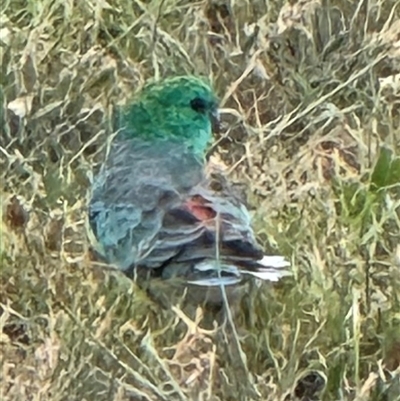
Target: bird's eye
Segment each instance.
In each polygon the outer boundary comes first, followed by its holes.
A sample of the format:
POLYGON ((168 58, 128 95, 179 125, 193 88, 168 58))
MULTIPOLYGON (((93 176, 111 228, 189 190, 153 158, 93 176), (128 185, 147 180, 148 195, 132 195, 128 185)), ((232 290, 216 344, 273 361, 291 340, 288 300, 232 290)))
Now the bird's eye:
POLYGON ((205 113, 208 109, 208 102, 203 99, 199 97, 197 97, 192 100, 191 99, 190 105, 193 110, 200 113, 205 113))

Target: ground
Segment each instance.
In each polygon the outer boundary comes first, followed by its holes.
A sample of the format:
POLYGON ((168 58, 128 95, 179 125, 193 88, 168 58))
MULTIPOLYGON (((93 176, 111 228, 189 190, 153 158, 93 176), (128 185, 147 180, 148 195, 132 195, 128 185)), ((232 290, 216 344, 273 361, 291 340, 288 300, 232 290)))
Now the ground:
POLYGON ((2 4, 0 31, 1 89, 0 115, 1 239, 1 314, 2 378, 1 395, 3 400, 223 400, 262 400, 266 401, 347 400, 394 401, 400 399, 400 10, 398 1, 303 0, 299 1, 224 0, 192 1, 57 0, 15 1, 2 4), (94 265, 90 258, 85 223, 90 178, 104 156, 104 147, 111 131, 110 118, 113 107, 132 98, 146 80, 184 73, 194 73, 210 77, 221 100, 223 127, 209 156, 226 167, 230 179, 242 186, 252 212, 258 237, 269 251, 284 253, 292 262, 293 276, 274 286, 254 284, 223 325, 210 319, 210 311, 204 308, 183 309, 180 301, 164 307, 118 272, 94 265))

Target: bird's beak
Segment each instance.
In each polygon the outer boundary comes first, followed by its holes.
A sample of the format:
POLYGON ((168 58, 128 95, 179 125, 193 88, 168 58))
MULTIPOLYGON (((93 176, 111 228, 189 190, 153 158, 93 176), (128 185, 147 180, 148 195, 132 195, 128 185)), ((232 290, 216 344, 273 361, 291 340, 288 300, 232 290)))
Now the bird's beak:
POLYGON ((212 131, 217 134, 220 133, 221 128, 220 121, 220 116, 218 108, 214 108, 210 113, 210 118, 212 127, 212 131))

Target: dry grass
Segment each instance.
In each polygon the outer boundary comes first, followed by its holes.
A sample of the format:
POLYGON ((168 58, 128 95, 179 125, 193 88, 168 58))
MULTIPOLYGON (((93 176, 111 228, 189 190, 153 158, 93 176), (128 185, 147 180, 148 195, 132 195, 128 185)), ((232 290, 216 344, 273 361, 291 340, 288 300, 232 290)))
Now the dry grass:
POLYGON ((22 2, 16 0, 2 3, 0 35, 1 57, 1 193, 3 208, 1 231, 1 292, 2 400, 269 400, 354 400, 395 401, 400 397, 400 8, 397 0, 364 0, 238 1, 220 0, 200 1, 46 0, 22 2), (112 105, 125 101, 150 77, 159 77, 191 71, 212 77, 221 98, 225 128, 213 151, 228 167, 232 179, 245 184, 260 240, 291 257, 295 276, 274 288, 267 286, 248 292, 234 318, 237 334, 228 327, 205 328, 206 310, 187 316, 179 307, 161 308, 120 274, 93 268, 88 258, 84 224, 90 171, 101 159, 112 105))

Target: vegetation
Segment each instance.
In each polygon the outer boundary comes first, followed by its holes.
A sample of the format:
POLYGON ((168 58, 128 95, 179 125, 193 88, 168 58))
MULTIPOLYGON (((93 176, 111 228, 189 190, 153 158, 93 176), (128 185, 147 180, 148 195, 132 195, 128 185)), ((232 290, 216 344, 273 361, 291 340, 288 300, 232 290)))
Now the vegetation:
POLYGON ((1 61, 0 141, 2 222, 0 231, 2 384, 1 395, 3 400, 204 400, 263 400, 267 401, 345 400, 398 401, 400 397, 400 7, 397 0, 326 0, 272 1, 252 0, 74 1, 57 0, 13 1, 2 3, 0 31, 1 61), (221 100, 223 128, 210 157, 225 165, 232 181, 244 184, 259 236, 268 250, 283 252, 293 262, 293 276, 276 285, 251 286, 226 323, 214 322, 210 310, 174 300, 169 306, 161 305, 119 273, 92 263, 85 229, 86 210, 91 172, 103 159, 110 126, 112 107, 131 98, 147 79, 192 72, 212 78, 221 100))

